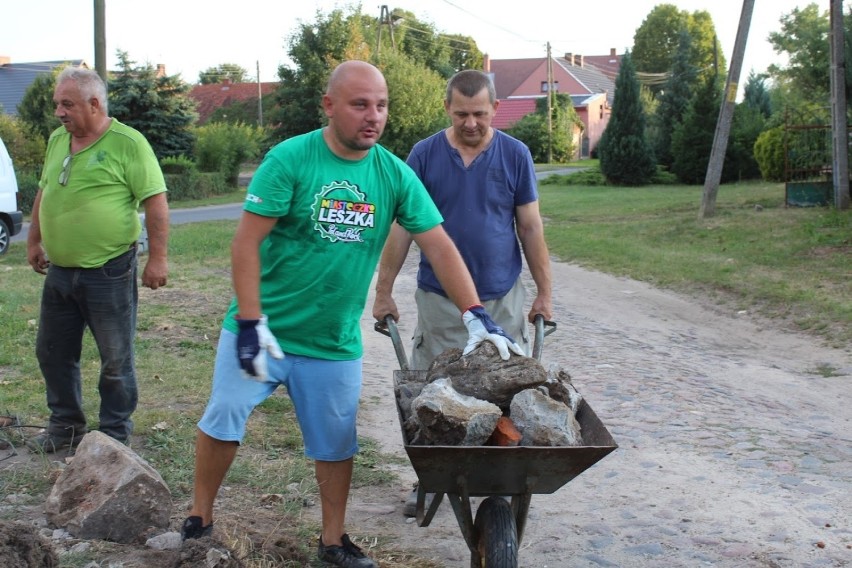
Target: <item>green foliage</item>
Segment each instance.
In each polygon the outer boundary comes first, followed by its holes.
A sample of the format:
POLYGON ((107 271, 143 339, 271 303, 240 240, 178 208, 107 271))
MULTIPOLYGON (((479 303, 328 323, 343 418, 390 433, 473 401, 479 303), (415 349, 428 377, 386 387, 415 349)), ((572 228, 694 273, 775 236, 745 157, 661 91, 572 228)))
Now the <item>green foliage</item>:
POLYGON ((681 123, 676 126, 673 132, 671 149, 673 160, 671 169, 682 183, 695 184, 704 182, 714 139, 715 127, 721 103, 721 90, 719 81, 713 76, 706 76, 701 86, 692 98, 681 123))
MULTIPOLYGON (((800 108, 816 101, 823 107, 830 98, 830 19, 828 10, 821 10, 818 4, 813 2, 802 8, 796 8, 780 18, 781 30, 770 33, 768 39, 774 50, 780 54, 786 54, 788 63, 784 65, 774 64, 769 66, 768 73, 773 80, 774 90, 780 93, 779 105, 772 104, 775 109, 800 108)), ((843 16, 845 62, 845 80, 847 96, 847 114, 852 115, 852 97, 848 96, 852 89, 852 49, 852 11, 848 11, 843 16)))
POLYGON ((191 154, 193 143, 191 125, 196 121, 195 104, 188 96, 190 86, 182 81, 178 75, 157 77, 156 70, 149 64, 138 68, 128 57, 127 52, 118 52, 120 70, 109 82, 109 106, 110 114, 121 122, 138 130, 146 137, 158 158, 191 154))
POLYGON ((765 74, 756 74, 753 70, 749 74, 744 90, 743 103, 750 107, 755 109, 765 118, 769 118, 772 113, 772 109, 771 98, 765 82, 767 77, 765 74))
POLYGON ((676 126, 681 123, 690 101, 697 71, 690 61, 690 55, 692 51, 692 39, 686 29, 682 29, 679 35, 679 42, 672 62, 672 73, 666 83, 660 98, 654 119, 655 128, 654 146, 657 163, 667 168, 671 168, 673 161, 671 146, 673 132, 676 126))
POLYGON ((16 172, 27 171, 40 172, 42 167, 46 148, 45 140, 38 135, 34 135, 27 125, 20 118, 16 118, 10 115, 0 113, 0 137, 3 141, 12 159, 16 172))
POLYGON ((16 170, 16 178, 18 186, 18 192, 17 199, 18 207, 23 213, 27 214, 31 213, 33 204, 39 188, 38 186, 39 176, 34 170, 27 169, 25 170, 16 170))
POLYGON ((576 113, 570 95, 556 94, 552 101, 552 118, 551 123, 552 131, 548 134, 547 119, 547 100, 543 98, 537 101, 535 114, 528 115, 522 118, 507 130, 508 134, 524 142, 529 148, 535 163, 566 163, 576 156, 577 146, 575 142, 575 133, 583 130, 583 125, 576 113))
POLYGON ((645 127, 645 117, 640 100, 638 83, 630 54, 626 53, 623 57, 616 83, 615 97, 611 117, 598 145, 601 171, 610 183, 621 185, 641 185, 649 182, 656 169, 653 151, 646 138, 645 127))
MULTIPOLYGON (((696 11, 691 14, 672 4, 657 4, 635 32, 632 52, 636 68, 640 73, 640 78, 646 74, 660 74, 669 72, 679 43, 679 34, 684 30, 689 34, 691 47, 688 63, 702 74, 725 75, 726 64, 720 44, 716 38, 715 26, 709 13, 705 11, 696 11), (718 68, 714 67, 718 60, 718 68)), ((647 77, 647 83, 655 93, 659 92, 666 81, 658 76, 647 77)))
MULTIPOLYGON (((400 53, 404 54, 418 65, 433 70, 446 80, 459 71, 466 69, 482 69, 483 56, 472 37, 457 34, 451 35, 440 33, 433 24, 419 20, 415 14, 408 11, 396 9, 390 18, 402 23, 394 28, 394 40, 400 53)), ((380 50, 376 54, 380 61, 393 47, 390 41, 390 33, 385 33, 380 50)))
POLYGON ((271 114, 271 122, 278 125, 273 135, 277 141, 314 130, 326 123, 321 104, 321 98, 326 89, 329 73, 339 63, 348 59, 361 48, 353 39, 363 37, 357 25, 360 20, 360 8, 346 17, 342 10, 336 9, 326 16, 318 11, 316 23, 300 23, 298 30, 291 35, 287 56, 293 61, 294 67, 283 66, 279 68, 280 85, 275 94, 276 105, 271 114))
POLYGON ((195 129, 195 155, 198 167, 201 172, 220 172, 228 183, 237 184, 240 166, 245 162, 257 158, 266 135, 263 129, 242 124, 211 123, 195 129))
POLYGON ((546 176, 539 181, 539 185, 557 185, 580 186, 590 186, 595 187, 608 185, 608 184, 599 167, 591 167, 586 169, 568 174, 554 174, 546 176))
POLYGON ((214 67, 210 67, 199 73, 199 84, 206 84, 223 83, 226 79, 232 83, 241 83, 246 82, 248 74, 246 69, 234 63, 223 63, 214 67))
POLYGON ((184 156, 175 156, 173 157, 167 157, 160 160, 160 165, 161 169, 164 174, 181 174, 193 171, 197 171, 197 167, 195 163, 191 158, 184 156))
POLYGON ((766 119, 760 110, 744 101, 735 107, 726 154, 725 171, 723 177, 730 180, 737 180, 756 179, 760 178, 760 169, 754 156, 754 146, 758 137, 764 129, 766 124, 766 119))
POLYGON ((784 181, 785 162, 784 151, 784 131, 782 126, 778 126, 764 131, 758 136, 754 146, 754 156, 759 167, 762 178, 768 181, 784 181))
POLYGON ((56 77, 62 68, 56 67, 52 72, 38 75, 28 88, 18 106, 18 116, 28 127, 31 132, 42 139, 46 143, 51 133, 61 125, 54 115, 55 107, 53 101, 53 95, 56 77))
MULTIPOLYGON (((435 94, 429 92, 426 103, 419 103, 407 94, 426 91, 434 82, 433 77, 437 76, 445 80, 458 70, 482 67, 483 56, 471 37, 441 34, 431 24, 419 21, 410 11, 394 10, 389 19, 395 23, 392 31, 388 25, 362 13, 360 6, 346 10, 336 9, 327 14, 317 11, 316 21, 301 23, 290 37, 287 53, 294 66, 279 67, 280 85, 275 93, 275 103, 269 114, 269 123, 278 125, 273 135, 274 140, 281 140, 319 128, 326 123, 320 102, 331 70, 340 62, 352 59, 370 61, 393 74, 393 68, 403 66, 402 59, 410 62, 407 67, 418 78, 428 83, 416 88, 411 77, 396 76, 387 78, 391 96, 391 121, 382 143, 389 146, 398 154, 409 149, 408 144, 419 135, 403 131, 401 125, 406 122, 416 122, 418 131, 425 132, 424 123, 434 126, 432 108, 435 94), (422 117, 408 116, 422 111, 425 104, 427 114, 422 117)), ((438 90, 439 99, 445 88, 444 82, 438 90)))
POLYGON ((435 72, 414 63, 404 56, 397 54, 387 54, 379 66, 383 73, 388 84, 390 105, 388 121, 380 143, 401 158, 405 158, 415 143, 446 126, 447 119, 443 104, 443 96, 446 86, 445 80, 435 72))

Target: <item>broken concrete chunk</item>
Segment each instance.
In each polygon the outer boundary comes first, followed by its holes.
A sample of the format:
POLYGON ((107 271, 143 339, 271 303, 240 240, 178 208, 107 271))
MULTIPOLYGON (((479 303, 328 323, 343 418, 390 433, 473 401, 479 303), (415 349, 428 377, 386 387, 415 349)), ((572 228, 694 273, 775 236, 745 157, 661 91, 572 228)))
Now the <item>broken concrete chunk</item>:
POLYGON ((462 356, 461 349, 449 349, 437 357, 433 362, 427 374, 427 380, 431 381, 440 378, 449 378, 452 382, 453 388, 460 393, 493 403, 507 409, 515 393, 544 384, 547 380, 547 373, 539 361, 533 358, 513 355, 506 361, 502 360, 496 347, 490 341, 485 341, 467 356, 462 356))
POLYGON ((439 379, 424 387, 421 393, 412 403, 412 409, 420 426, 418 439, 420 444, 437 445, 465 445, 469 446, 484 445, 493 432, 502 412, 499 407, 491 403, 457 392, 449 379, 439 379))
POLYGON ((552 399, 535 389, 529 389, 517 394, 513 399, 510 408, 510 415, 516 426, 523 436, 521 446, 582 446, 581 428, 571 408, 563 403, 552 399))

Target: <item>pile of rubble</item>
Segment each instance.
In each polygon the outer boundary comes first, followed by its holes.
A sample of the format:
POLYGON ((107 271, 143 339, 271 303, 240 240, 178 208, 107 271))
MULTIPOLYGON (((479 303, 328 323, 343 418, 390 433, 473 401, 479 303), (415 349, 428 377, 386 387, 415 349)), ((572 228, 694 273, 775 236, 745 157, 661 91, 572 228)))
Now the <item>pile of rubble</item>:
POLYGON ((535 358, 512 356, 507 362, 501 359, 495 345, 485 342, 467 356, 462 356, 461 349, 449 349, 434 360, 428 371, 396 371, 395 391, 406 439, 413 445, 455 445, 476 446, 489 445, 512 446, 583 446, 581 430, 575 415, 583 399, 570 382, 570 376, 562 370, 548 372, 535 358))

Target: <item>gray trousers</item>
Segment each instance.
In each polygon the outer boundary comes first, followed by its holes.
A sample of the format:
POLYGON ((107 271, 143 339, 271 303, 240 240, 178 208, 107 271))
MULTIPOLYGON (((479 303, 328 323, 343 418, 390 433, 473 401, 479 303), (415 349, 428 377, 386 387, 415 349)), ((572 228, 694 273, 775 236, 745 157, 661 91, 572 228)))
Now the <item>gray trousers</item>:
MULTIPOLYGON (((426 370, 437 356, 450 347, 464 349, 469 336, 458 309, 450 299, 438 294, 425 291, 418 288, 414 294, 417 307, 417 325, 413 333, 410 366, 411 370, 426 370)), ((505 332, 515 340, 529 356, 531 348, 529 328, 524 307, 526 296, 526 291, 520 277, 506 295, 501 298, 484 302, 484 307, 493 320, 503 328, 505 332)))

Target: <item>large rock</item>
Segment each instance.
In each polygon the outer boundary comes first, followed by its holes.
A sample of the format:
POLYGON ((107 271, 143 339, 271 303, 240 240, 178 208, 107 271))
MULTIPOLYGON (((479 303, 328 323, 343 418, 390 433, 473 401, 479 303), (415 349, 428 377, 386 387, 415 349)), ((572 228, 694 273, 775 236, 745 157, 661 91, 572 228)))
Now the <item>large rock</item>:
POLYGON ((462 349, 450 349, 445 351, 434 360, 428 371, 427 378, 430 382, 438 378, 447 378, 451 380, 454 389, 460 393, 493 403, 502 408, 507 408, 516 393, 544 384, 547 380, 547 372, 535 358, 513 355, 506 361, 502 360, 496 347, 490 341, 485 341, 467 356, 462 356, 462 349))
POLYGON ((575 417, 574 412, 569 406, 562 402, 554 400, 535 389, 530 389, 517 394, 512 401, 510 409, 510 415, 515 425, 523 436, 521 446, 582 446, 581 428, 575 417))
POLYGON ((159 473, 128 447, 100 432, 95 431, 87 434, 78 447, 73 460, 56 481, 47 500, 45 511, 48 523, 53 527, 63 528, 76 537, 86 539, 103 539, 123 543, 142 542, 151 528, 164 529, 168 527, 172 504, 170 492, 159 473))
POLYGON ((412 409, 419 425, 419 432, 414 434, 412 443, 432 445, 465 445, 469 446, 484 445, 493 432, 502 412, 496 405, 457 392, 448 379, 439 379, 425 386, 419 396, 412 401, 412 409))

